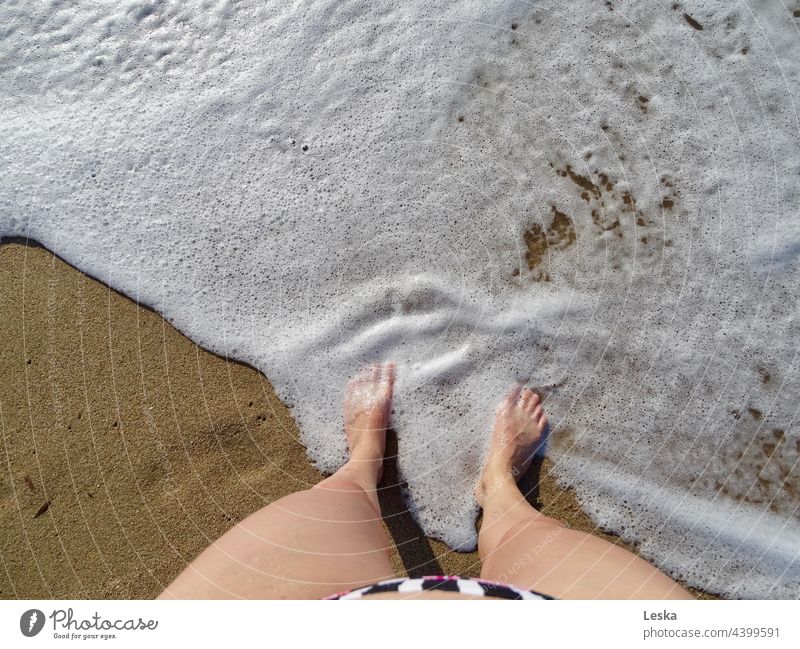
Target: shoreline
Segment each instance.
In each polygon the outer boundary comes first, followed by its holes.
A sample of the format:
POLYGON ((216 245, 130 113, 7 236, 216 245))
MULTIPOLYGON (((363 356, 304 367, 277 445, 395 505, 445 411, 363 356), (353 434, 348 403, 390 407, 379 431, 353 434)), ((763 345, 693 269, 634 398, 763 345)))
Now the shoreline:
MULTIPOLYGON (((0 325, 3 343, 0 365, 8 389, 0 399, 1 460, 7 468, 0 486, 0 516, 5 533, 0 540, 0 554, 6 570, 0 571, 0 598, 151 598, 158 594, 194 557, 232 525, 265 504, 318 482, 323 476, 309 461, 288 408, 277 398, 267 378, 253 368, 198 347, 154 311, 76 269, 37 242, 8 238, 0 240, 0 310, 7 315, 0 325)), ((450 574, 478 576, 478 553, 458 553, 423 535, 405 508, 395 468, 387 465, 381 499, 392 543, 392 561, 399 575, 450 574)), ((581 508, 573 492, 558 485, 551 474, 551 463, 545 458, 525 485, 543 512, 574 528, 592 532, 635 551, 616 537, 601 532, 581 508)), ((690 588, 697 597, 714 597, 690 588)))

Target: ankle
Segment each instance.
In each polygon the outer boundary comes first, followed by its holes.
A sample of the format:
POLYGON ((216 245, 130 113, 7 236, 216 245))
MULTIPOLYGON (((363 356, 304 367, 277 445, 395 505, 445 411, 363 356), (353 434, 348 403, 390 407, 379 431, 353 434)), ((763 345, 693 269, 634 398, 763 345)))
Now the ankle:
POLYGON ((359 464, 363 464, 371 462, 375 462, 382 464, 385 450, 384 445, 380 440, 362 440, 354 447, 349 450, 349 458, 348 462, 355 462, 359 464))
POLYGON ((511 478, 515 483, 519 476, 514 466, 513 457, 513 453, 504 449, 496 452, 492 454, 487 458, 484 470, 484 476, 494 481, 499 481, 511 478))
POLYGON ((491 499, 499 493, 507 493, 509 490, 518 491, 515 477, 513 474, 513 469, 504 462, 496 462, 490 459, 485 467, 475 491, 476 498, 480 507, 485 507, 487 501, 491 499))
POLYGON ((362 455, 358 453, 354 453, 340 471, 355 478, 361 484, 366 485, 365 488, 375 488, 382 476, 383 468, 383 457, 377 457, 371 453, 365 453, 362 455))

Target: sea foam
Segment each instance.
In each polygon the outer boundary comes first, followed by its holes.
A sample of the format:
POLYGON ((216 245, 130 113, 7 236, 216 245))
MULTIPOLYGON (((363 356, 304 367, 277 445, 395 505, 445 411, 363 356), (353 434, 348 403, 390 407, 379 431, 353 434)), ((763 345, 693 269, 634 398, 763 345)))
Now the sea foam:
POLYGON ((323 471, 334 471, 346 458, 339 411, 346 378, 365 362, 392 358, 399 362, 394 421, 410 505, 426 532, 464 550, 475 546, 473 487, 485 454, 494 406, 514 380, 542 390, 553 427, 549 452, 561 483, 571 486, 595 521, 633 543, 663 569, 693 585, 735 597, 796 597, 800 589, 800 501, 798 407, 798 254, 800 250, 799 19, 779 2, 609 2, 360 1, 272 2, 245 0, 80 2, 6 2, 0 6, 0 234, 34 237, 82 270, 155 308, 199 344, 262 369, 295 415, 310 456, 323 471))

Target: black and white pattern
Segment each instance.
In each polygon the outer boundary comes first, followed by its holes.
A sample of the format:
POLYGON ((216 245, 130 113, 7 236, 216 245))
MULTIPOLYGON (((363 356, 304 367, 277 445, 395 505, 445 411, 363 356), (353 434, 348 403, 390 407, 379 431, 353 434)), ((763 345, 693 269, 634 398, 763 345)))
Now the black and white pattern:
POLYGON ((455 592, 467 595, 516 600, 549 600, 554 598, 546 595, 507 584, 454 576, 428 576, 420 578, 399 578, 387 580, 368 586, 330 596, 325 599, 338 599, 342 600, 357 599, 370 595, 381 593, 392 592, 412 594, 430 590, 435 590, 455 592))

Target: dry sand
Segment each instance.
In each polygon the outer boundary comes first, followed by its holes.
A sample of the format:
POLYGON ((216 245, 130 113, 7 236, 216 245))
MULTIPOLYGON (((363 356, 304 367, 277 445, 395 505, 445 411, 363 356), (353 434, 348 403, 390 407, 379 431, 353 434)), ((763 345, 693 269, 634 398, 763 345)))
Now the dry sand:
MULTIPOLYGON (((295 422, 264 376, 248 366, 216 356, 195 345, 157 314, 71 267, 41 246, 6 240, 0 247, 0 372, 4 386, 0 398, 0 562, 0 598, 152 598, 202 550, 237 521, 282 496, 313 485, 323 477, 307 459, 295 422)), ((454 574, 478 576, 478 553, 455 553, 441 543, 425 538, 404 507, 399 485, 382 490, 382 507, 394 545, 393 558, 398 574, 454 574)), ((524 484, 544 512, 576 528, 619 541, 600 532, 581 509, 572 491, 560 488, 551 477, 548 460, 538 464, 524 484)), ((396 469, 389 459, 383 484, 395 485, 396 469)), ((389 455, 397 447, 390 438, 389 455)))

